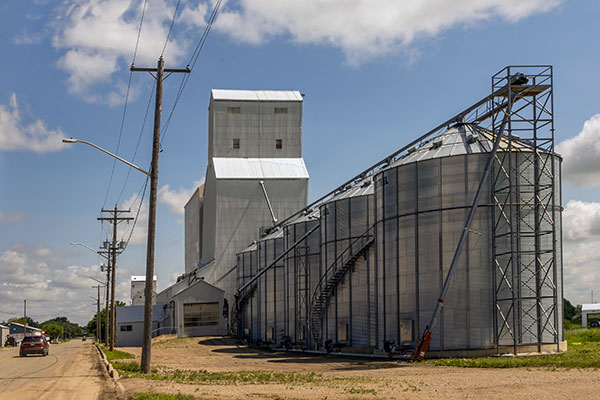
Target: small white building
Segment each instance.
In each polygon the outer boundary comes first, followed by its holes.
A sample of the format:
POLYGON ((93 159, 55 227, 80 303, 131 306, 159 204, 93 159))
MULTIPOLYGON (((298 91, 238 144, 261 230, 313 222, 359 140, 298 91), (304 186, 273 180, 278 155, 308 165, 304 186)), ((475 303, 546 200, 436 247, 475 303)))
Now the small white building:
POLYGON ((596 314, 600 314, 600 303, 597 303, 593 304, 582 304, 582 309, 581 313, 582 321, 582 327, 587 329, 588 325, 588 316, 591 315, 596 314))
POLYGON ((0 325, 0 347, 2 347, 5 345, 7 337, 8 337, 10 329, 9 327, 4 325, 0 325))
MULTIPOLYGON (((146 276, 131 276, 131 306, 143 306, 145 301, 144 290, 145 292, 145 286, 146 276)), ((154 274, 153 281, 153 305, 156 304, 155 297, 156 299, 156 284, 157 278, 154 274)))
MULTIPOLYGON (((115 345, 118 347, 141 347, 143 342, 144 306, 124 306, 116 308, 116 336, 115 345)), ((152 331, 157 330, 163 326, 163 322, 166 318, 165 307, 158 305, 154 305, 152 313, 152 331)))
POLYGON ((201 279, 200 272, 196 270, 179 278, 177 282, 157 295, 157 303, 164 305, 167 316, 165 320, 165 326, 172 326, 179 337, 196 336, 221 336, 227 334, 227 324, 226 315, 228 311, 224 297, 224 290, 201 279))

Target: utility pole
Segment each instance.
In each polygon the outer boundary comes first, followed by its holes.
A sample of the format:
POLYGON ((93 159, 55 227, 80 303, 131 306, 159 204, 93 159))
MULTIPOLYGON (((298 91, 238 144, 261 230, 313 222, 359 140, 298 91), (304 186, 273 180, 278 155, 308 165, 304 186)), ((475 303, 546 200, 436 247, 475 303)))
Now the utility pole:
POLYGON ((97 288, 97 299, 96 297, 97 303, 97 309, 96 328, 96 336, 95 334, 96 343, 100 342, 99 338, 101 329, 100 326, 100 289, 101 285, 96 285, 98 286, 92 286, 93 288, 97 288))
POLYGON ((24 338, 26 334, 27 324, 27 320, 26 303, 26 299, 24 299, 24 333, 24 338))
POLYGON ((130 71, 145 71, 151 73, 156 71, 156 93, 152 159, 151 163, 150 178, 149 218, 148 227, 147 254, 146 276, 145 289, 143 341, 140 372, 145 373, 150 372, 151 352, 152 314, 155 240, 156 206, 158 175, 159 150, 160 144, 160 132, 162 101, 163 79, 164 73, 191 73, 189 64, 186 69, 164 69, 164 60, 162 54, 158 61, 157 68, 136 68, 132 63, 130 71))
POLYGON ((108 348, 109 344, 109 300, 110 290, 109 292, 110 286, 110 273, 111 269, 110 264, 110 257, 107 260, 107 265, 105 266, 107 275, 106 281, 105 292, 105 344, 108 348))
POLYGON ((106 220, 111 221, 113 228, 113 239, 109 246, 109 260, 112 260, 111 265, 110 296, 111 300, 110 315, 110 323, 111 321, 109 332, 110 337, 109 346, 110 350, 114 351, 115 337, 116 314, 115 305, 115 289, 117 266, 116 260, 117 254, 117 247, 120 247, 117 241, 117 227, 119 222, 132 220, 135 218, 129 217, 120 217, 119 214, 125 212, 130 212, 130 210, 119 210, 116 204, 113 210, 108 210, 102 209, 102 213, 112 213, 112 216, 108 217, 101 217, 97 220, 106 220))

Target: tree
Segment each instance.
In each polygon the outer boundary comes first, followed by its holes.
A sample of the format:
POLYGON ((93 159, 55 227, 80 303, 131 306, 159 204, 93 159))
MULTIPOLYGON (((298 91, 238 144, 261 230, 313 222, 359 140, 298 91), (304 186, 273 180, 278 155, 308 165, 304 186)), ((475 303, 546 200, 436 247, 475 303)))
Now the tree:
MULTIPOLYGON (((92 334, 98 338, 102 341, 105 341, 105 331, 106 311, 104 307, 100 313, 100 334, 98 337, 96 330, 97 329, 96 320, 97 313, 95 313, 92 319, 87 323, 86 327, 88 334, 92 334)), ((123 302, 116 299, 115 304, 117 307, 121 307, 127 305, 123 302)))
POLYGON ((63 329, 62 337, 66 339, 71 338, 82 335, 83 330, 78 324, 70 322, 66 317, 56 317, 45 322, 41 325, 45 325, 51 323, 55 324, 59 326, 63 329))
POLYGON ((40 328, 40 324, 36 321, 34 321, 31 317, 27 317, 26 320, 23 316, 18 318, 12 318, 8 319, 7 323, 11 323, 12 322, 21 324, 25 325, 25 322, 27 322, 26 325, 31 327, 40 328))
POLYGON ((46 322, 42 324, 42 328, 50 339, 57 339, 63 337, 64 331, 64 327, 59 324, 56 322, 46 322))
POLYGON ((570 301, 565 298, 563 301, 564 305, 564 318, 572 322, 574 318, 579 312, 578 308, 574 306, 570 303, 570 301))

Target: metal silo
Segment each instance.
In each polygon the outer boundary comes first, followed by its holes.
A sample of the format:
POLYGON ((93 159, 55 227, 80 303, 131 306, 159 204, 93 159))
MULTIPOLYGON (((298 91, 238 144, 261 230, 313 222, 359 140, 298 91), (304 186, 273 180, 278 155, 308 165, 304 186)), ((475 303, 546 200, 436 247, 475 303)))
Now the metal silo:
POLYGON ((320 274, 320 242, 318 229, 314 231, 303 241, 291 249, 297 242, 319 224, 319 209, 306 210, 300 215, 290 220, 284 227, 285 246, 288 251, 284 258, 285 316, 285 331, 290 341, 298 346, 305 346, 312 343, 312 337, 310 333, 309 318, 311 296, 319 280, 320 274))
MULTIPOLYGON (((238 334, 250 341, 255 342, 258 338, 258 297, 255 291, 247 301, 242 309, 238 318, 240 326, 238 326, 238 334)), ((248 282, 254 277, 258 269, 258 247, 256 243, 253 243, 237 255, 237 287, 241 287, 248 282)))
MULTIPOLYGON (((474 124, 458 123, 439 136, 415 148, 375 175, 377 278, 379 330, 380 341, 394 341, 402 346, 413 347, 418 336, 429 322, 439 296, 474 197, 481 180, 493 143, 493 133, 474 124)), ((501 169, 509 163, 498 163, 495 167, 496 172, 489 174, 463 248, 455 268, 439 321, 433 332, 431 350, 449 350, 490 349, 505 344, 501 333, 504 326, 499 326, 497 315, 498 305, 509 293, 503 292, 496 272, 498 255, 517 254, 523 265, 531 265, 539 246, 551 247, 548 242, 560 234, 560 228, 554 229, 535 244, 532 236, 522 235, 516 240, 498 230, 500 216, 494 202, 498 188, 503 186, 501 169)), ((519 179, 504 183, 514 189, 503 211, 513 217, 513 224, 537 224, 543 230, 544 222, 536 220, 530 206, 532 193, 518 190, 519 180, 534 181, 533 164, 526 161, 536 154, 530 144, 513 136, 510 141, 511 151, 507 151, 510 139, 502 139, 497 158, 512 157, 511 172, 519 179)), ((510 295, 514 309, 499 311, 515 316, 519 344, 529 344, 533 340, 526 331, 537 322, 529 319, 531 302, 540 301, 549 313, 556 312, 550 302, 556 305, 557 289, 554 283, 537 285, 537 294, 528 292, 526 283, 540 278, 540 274, 531 274, 537 269, 525 267, 507 271, 502 279, 509 281, 511 287, 519 287, 519 293, 510 295)), ((543 163, 559 171, 560 157, 552 153, 537 153, 543 163)), ((549 331, 540 333, 540 342, 556 343, 558 333, 549 331)), ((549 187, 560 187, 559 173, 550 175, 549 187)), ((560 212, 560 201, 551 212, 560 212)), ((559 278, 553 281, 562 286, 559 278)), ((555 264, 552 269, 563 267, 555 264)))
POLYGON ((374 292, 374 261, 372 249, 373 237, 374 208, 373 195, 374 190, 371 178, 367 178, 336 194, 320 206, 321 272, 311 300, 311 328, 315 342, 319 346, 332 345, 342 347, 364 348, 375 345, 374 330, 375 325, 374 292))
MULTIPOLYGON (((258 286, 257 290, 258 298, 258 324, 259 340, 268 343, 280 343, 284 330, 284 269, 284 264, 282 259, 277 264, 272 266, 265 271, 258 280, 258 286)), ((278 228, 263 237, 257 242, 258 250, 258 259, 259 271, 269 267, 275 259, 283 253, 284 249, 283 229, 278 228)))

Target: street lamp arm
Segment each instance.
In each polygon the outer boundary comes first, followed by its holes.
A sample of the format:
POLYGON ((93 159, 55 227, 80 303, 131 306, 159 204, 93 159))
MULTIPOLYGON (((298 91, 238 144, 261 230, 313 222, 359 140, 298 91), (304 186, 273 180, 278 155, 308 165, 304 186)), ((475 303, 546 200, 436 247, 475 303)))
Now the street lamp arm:
POLYGON ((101 286, 104 286, 104 282, 97 279, 93 277, 86 275, 78 273, 77 275, 84 277, 86 277, 95 281, 101 284, 101 286))
POLYGON ((72 242, 71 245, 78 245, 83 247, 93 252, 107 260, 110 258, 108 256, 101 253, 86 245, 78 242, 72 242))
POLYGON ((81 143, 86 144, 101 151, 114 158, 139 171, 143 173, 148 176, 150 176, 150 172, 146 171, 142 169, 136 165, 116 155, 88 141, 71 138, 69 139, 62 139, 63 143, 81 143))

